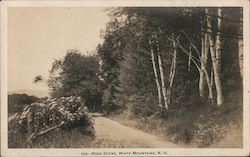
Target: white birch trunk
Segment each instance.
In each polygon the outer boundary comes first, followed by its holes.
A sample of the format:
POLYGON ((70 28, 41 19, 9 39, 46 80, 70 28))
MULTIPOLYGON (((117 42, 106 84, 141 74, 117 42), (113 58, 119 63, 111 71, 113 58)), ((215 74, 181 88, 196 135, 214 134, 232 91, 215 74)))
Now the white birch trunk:
POLYGON ((204 65, 206 61, 205 58, 205 37, 202 38, 202 42, 201 45, 202 43, 201 54, 201 62, 204 64, 201 64, 201 68, 199 80, 199 92, 201 99, 203 99, 204 101, 205 97, 205 78, 206 80, 204 70, 205 69, 204 65))
POLYGON ((209 98, 212 103, 213 105, 214 103, 214 99, 212 87, 212 82, 211 81, 213 80, 210 80, 207 70, 204 71, 204 72, 207 82, 208 90, 209 94, 209 98))
MULTIPOLYGON (((170 103, 171 103, 171 101, 172 89, 175 76, 176 71, 177 55, 177 49, 175 40, 172 41, 173 45, 173 49, 174 47, 173 52, 173 57, 170 71, 169 78, 169 86, 167 92, 167 98, 168 98, 167 102, 170 103)), ((190 59, 191 61, 191 57, 190 55, 190 59)))
MULTIPOLYGON (((221 18, 217 18, 217 27, 218 31, 216 36, 215 47, 216 59, 218 67, 218 71, 220 74, 221 69, 220 71, 221 67, 221 32, 220 34, 221 28, 221 18)), ((222 9, 220 8, 218 8, 217 12, 217 16, 220 17, 222 17, 222 9)))
POLYGON ((162 62, 160 49, 159 47, 159 43, 157 40, 157 47, 158 59, 158 63, 161 79, 162 91, 163 95, 164 103, 165 108, 168 109, 167 95, 166 90, 164 75, 162 62))
POLYGON ((175 40, 173 40, 173 49, 174 47, 173 51, 173 55, 172 64, 170 72, 170 82, 169 87, 172 88, 174 79, 175 78, 176 68, 177 55, 177 51, 176 44, 175 40))
POLYGON ((151 57, 153 68, 155 78, 156 84, 158 95, 158 102, 159 102, 158 104, 161 108, 162 104, 161 90, 159 81, 156 65, 154 51, 152 47, 152 43, 150 39, 149 42, 151 48, 150 49, 151 53, 151 57))
MULTIPOLYGON (((208 88, 211 101, 213 104, 213 97, 212 82, 211 84, 209 76, 206 68, 205 70, 204 68, 203 72, 204 71, 205 78, 207 81, 208 88)), ((191 59, 194 64, 198 70, 200 74, 202 70, 201 69, 201 66, 198 65, 196 61, 193 57, 192 55, 191 58, 191 59)), ((189 54, 188 51, 186 51, 180 44, 178 45, 184 53, 188 55, 189 54)), ((199 56, 201 63, 202 65, 203 63, 200 57, 199 56)))
MULTIPOLYGON (((220 76, 220 71, 219 64, 217 64, 221 61, 217 61, 216 53, 221 53, 220 51, 216 52, 214 49, 215 47, 213 43, 213 38, 212 40, 211 31, 208 35, 210 50, 212 62, 213 67, 214 77, 215 84, 217 95, 217 106, 219 106, 223 104, 224 100, 223 96, 221 83, 220 76)), ((209 15, 207 15, 207 27, 210 28, 211 28, 211 20, 209 15)), ((215 44, 217 48, 218 46, 216 45, 220 44, 220 38, 216 37, 216 41, 215 44)), ((217 24, 219 29, 220 28, 221 22, 219 22, 220 20, 219 20, 217 24)), ((207 8, 205 9, 206 13, 209 13, 207 8)))
MULTIPOLYGON (((208 42, 207 33, 204 33, 204 36, 202 36, 201 41, 201 58, 200 56, 201 64, 201 68, 199 82, 199 90, 200 96, 202 100, 205 100, 206 94, 205 96, 206 91, 205 93, 206 81, 206 74, 205 74, 207 63, 208 53, 208 49, 209 47, 208 42)), ((201 20, 201 25, 203 25, 205 24, 204 19, 201 20)), ((205 26, 202 26, 202 28, 201 30, 204 31, 205 29, 203 27, 205 26)), ((209 93, 211 92, 210 90, 209 93)))

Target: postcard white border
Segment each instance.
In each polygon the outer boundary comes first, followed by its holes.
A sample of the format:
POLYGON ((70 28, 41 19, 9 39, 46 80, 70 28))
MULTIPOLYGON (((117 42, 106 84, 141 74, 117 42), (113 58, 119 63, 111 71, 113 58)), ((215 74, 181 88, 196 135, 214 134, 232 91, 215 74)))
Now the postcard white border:
POLYGON ((1 156, 8 156, 12 157, 17 156, 85 156, 80 154, 84 152, 102 152, 106 151, 111 152, 124 152, 128 151, 131 152, 135 151, 139 152, 152 151, 164 151, 169 154, 165 156, 203 156, 201 155, 210 156, 230 156, 249 155, 249 105, 250 99, 249 95, 250 91, 249 76, 249 15, 249 0, 206 0, 208 1, 200 0, 158 0, 154 1, 146 0, 142 1, 132 0, 123 1, 107 0, 101 1, 96 0, 94 1, 2 1, 1 4, 1 87, 1 156), (244 86, 243 93, 244 98, 243 103, 244 103, 243 110, 244 117, 243 119, 244 123, 243 132, 243 148, 232 149, 226 148, 227 149, 201 148, 175 148, 177 149, 158 148, 142 149, 144 148, 118 149, 99 148, 57 149, 8 149, 7 143, 7 8, 10 7, 114 7, 116 6, 143 6, 150 7, 148 6, 169 7, 181 7, 185 6, 202 7, 208 6, 209 7, 215 6, 232 7, 243 7, 244 9, 243 25, 244 39, 244 77, 243 82, 244 86))

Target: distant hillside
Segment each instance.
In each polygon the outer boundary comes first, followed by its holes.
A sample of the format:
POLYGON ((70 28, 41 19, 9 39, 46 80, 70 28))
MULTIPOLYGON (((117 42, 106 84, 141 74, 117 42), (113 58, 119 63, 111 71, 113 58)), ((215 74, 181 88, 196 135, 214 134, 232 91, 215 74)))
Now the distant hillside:
POLYGON ((24 89, 20 89, 22 90, 10 91, 9 90, 8 94, 26 94, 32 96, 32 95, 40 98, 44 97, 49 96, 49 92, 47 91, 36 90, 24 89))

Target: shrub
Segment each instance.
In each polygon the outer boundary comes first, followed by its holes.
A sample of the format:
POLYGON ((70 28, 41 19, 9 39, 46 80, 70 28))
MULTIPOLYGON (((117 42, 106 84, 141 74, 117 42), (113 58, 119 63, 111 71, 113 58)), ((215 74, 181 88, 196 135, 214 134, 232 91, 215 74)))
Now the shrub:
MULTIPOLYGON (((94 134, 93 124, 93 120, 91 116, 87 112, 87 108, 84 104, 84 101, 79 97, 75 97, 71 96, 69 97, 62 97, 58 99, 54 98, 55 99, 48 99, 41 102, 36 102, 29 105, 25 107, 22 113, 18 114, 14 120, 9 124, 9 136, 14 136, 19 133, 26 135, 27 131, 27 125, 28 113, 31 112, 33 113, 34 131, 38 133, 54 126, 63 125, 60 127, 64 130, 70 130, 76 128, 82 128, 84 134, 87 134, 93 136, 94 134)), ((16 139, 11 139, 14 140, 16 139)))
POLYGON ((128 111, 130 111, 131 116, 137 116, 148 117, 154 114, 157 110, 155 100, 154 96, 150 95, 148 95, 145 99, 145 96, 137 95, 132 95, 134 96, 130 96, 129 99, 127 106, 128 106, 128 111))
POLYGON ((193 140, 197 143, 198 143, 200 147, 206 147, 212 144, 216 141, 218 141, 222 138, 225 131, 225 127, 224 129, 223 126, 218 124, 213 124, 212 121, 207 121, 206 124, 202 124, 198 122, 194 124, 196 129, 195 128, 194 138, 193 140))

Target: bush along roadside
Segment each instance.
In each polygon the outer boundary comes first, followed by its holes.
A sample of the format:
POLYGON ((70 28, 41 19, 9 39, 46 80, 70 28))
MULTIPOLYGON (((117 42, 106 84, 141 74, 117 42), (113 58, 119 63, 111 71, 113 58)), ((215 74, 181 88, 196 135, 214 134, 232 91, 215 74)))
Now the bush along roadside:
MULTIPOLYGON (((9 142, 12 142, 24 136, 25 138, 22 143, 22 147, 28 147, 32 142, 34 140, 39 136, 41 136, 53 130, 57 129, 68 130, 72 130, 76 128, 81 128, 82 133, 90 136, 94 136, 95 132, 93 126, 94 122, 91 116, 87 111, 87 107, 84 105, 84 101, 81 97, 72 96, 68 97, 62 97, 58 99, 54 98, 55 99, 48 99, 41 102, 36 102, 26 106, 23 110, 23 112, 15 114, 9 121, 9 142)), ((13 147, 21 147, 14 144, 13 147)))

